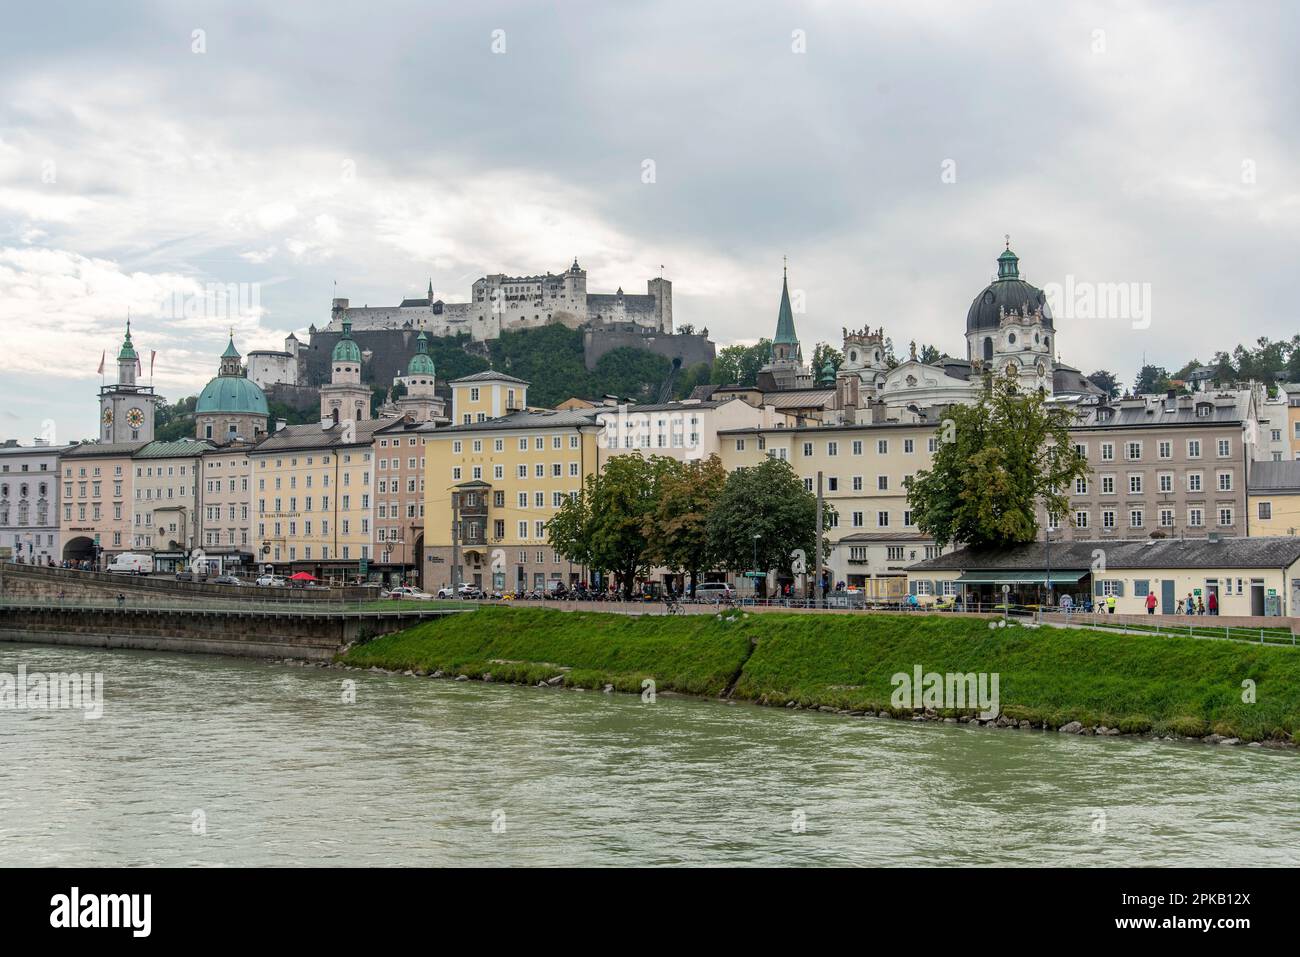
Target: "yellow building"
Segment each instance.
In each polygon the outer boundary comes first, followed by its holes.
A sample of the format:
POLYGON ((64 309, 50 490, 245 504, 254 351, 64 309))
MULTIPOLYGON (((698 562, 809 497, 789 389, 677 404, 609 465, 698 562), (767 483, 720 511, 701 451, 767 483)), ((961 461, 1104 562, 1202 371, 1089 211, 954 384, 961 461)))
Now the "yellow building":
POLYGON ((525 409, 528 383, 523 380, 490 370, 453 380, 450 384, 453 397, 452 415, 451 420, 454 425, 463 425, 479 423, 525 409))
MULTIPOLYGON (((589 411, 520 411, 483 421, 464 422, 462 415, 475 416, 496 401, 484 390, 472 399, 466 386, 463 406, 459 393, 454 400, 458 425, 425 434, 424 586, 432 591, 458 580, 497 590, 543 588, 551 579, 572 583, 585 579, 585 571, 559 558, 548 544, 547 524, 566 498, 579 492, 587 476, 598 470, 602 459, 598 427, 589 411)), ((526 384, 507 379, 489 384, 499 390, 503 404, 512 388, 522 405, 526 384)), ((462 391, 460 383, 452 383, 456 394, 462 391)))
POLYGON ((1300 528, 1300 460, 1275 462, 1256 462, 1251 465, 1248 490, 1248 525, 1250 537, 1295 536, 1300 528))
POLYGON ((841 583, 864 590, 871 598, 894 598, 907 595, 906 567, 914 563, 940 554, 932 539, 919 531, 912 520, 904 480, 930 465, 937 440, 933 423, 887 422, 861 425, 731 429, 719 433, 720 456, 727 471, 760 463, 765 455, 788 461, 809 491, 816 492, 817 472, 822 472, 824 498, 838 513, 826 526, 826 536, 832 547, 827 564, 830 586, 841 583))
POLYGON ((373 558, 374 431, 392 423, 381 419, 356 422, 297 425, 282 429, 249 452, 252 479, 257 559, 260 564, 273 564, 279 572, 295 573, 303 570, 320 578, 347 579, 356 577, 373 558))

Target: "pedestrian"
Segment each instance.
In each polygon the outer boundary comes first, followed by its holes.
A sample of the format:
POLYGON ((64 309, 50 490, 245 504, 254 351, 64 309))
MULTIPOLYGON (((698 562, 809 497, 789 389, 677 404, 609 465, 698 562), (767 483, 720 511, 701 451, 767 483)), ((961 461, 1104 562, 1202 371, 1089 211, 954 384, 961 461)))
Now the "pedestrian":
POLYGON ((1115 612, 1117 602, 1116 597, 1113 593, 1106 597, 1106 603, 1107 613, 1113 615, 1115 612))
POLYGON ((1149 592, 1146 601, 1147 614, 1154 616, 1157 600, 1153 592, 1149 592))
POLYGON ((1191 615, 1195 613, 1195 601, 1191 592, 1189 592, 1186 601, 1186 614, 1191 615))
POLYGON ((1208 603, 1209 614, 1213 616, 1218 615, 1218 603, 1217 592, 1210 592, 1208 603))
POLYGON ((1201 615, 1205 615, 1205 608, 1203 600, 1199 595, 1197 598, 1197 609, 1196 614, 1201 615))

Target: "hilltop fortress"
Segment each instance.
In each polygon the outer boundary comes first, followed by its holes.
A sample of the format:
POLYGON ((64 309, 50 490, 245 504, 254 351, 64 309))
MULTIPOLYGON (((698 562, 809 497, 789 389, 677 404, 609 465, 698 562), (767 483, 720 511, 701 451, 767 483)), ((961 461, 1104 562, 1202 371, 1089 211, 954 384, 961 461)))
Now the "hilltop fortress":
POLYGON ((556 322, 575 329, 597 320, 617 326, 631 326, 645 333, 671 334, 673 330, 671 281, 661 278, 647 280, 647 294, 625 294, 621 287, 613 294, 587 292, 587 275, 576 259, 565 273, 515 277, 502 274, 487 275, 474 282, 469 303, 448 303, 435 297, 431 281, 425 297, 403 300, 397 306, 355 307, 346 298, 334 298, 330 321, 324 331, 341 332, 344 319, 350 320, 354 332, 423 328, 430 336, 454 336, 466 332, 475 340, 497 339, 502 332, 541 327, 556 322))

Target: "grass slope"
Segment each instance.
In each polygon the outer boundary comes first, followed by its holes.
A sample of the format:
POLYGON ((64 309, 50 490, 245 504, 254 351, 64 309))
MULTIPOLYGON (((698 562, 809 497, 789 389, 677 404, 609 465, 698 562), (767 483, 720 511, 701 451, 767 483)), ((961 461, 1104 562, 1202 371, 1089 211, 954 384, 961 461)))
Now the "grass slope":
POLYGON ((735 677, 750 649, 748 637, 735 630, 726 631, 710 616, 635 616, 528 609, 485 607, 471 614, 443 617, 353 648, 342 660, 356 666, 447 671, 477 677, 490 672, 496 680, 534 683, 554 676, 566 667, 565 685, 598 688, 609 682, 621 691, 640 692, 643 678, 654 678, 657 689, 712 696, 721 693, 735 677))
POLYGON ((998 672, 1001 709, 1007 716, 1056 727, 1073 720, 1116 727, 1123 731, 1202 735, 1212 732, 1253 740, 1294 736, 1300 729, 1300 653, 1293 649, 1178 637, 1115 634, 1071 629, 1009 627, 989 630, 987 620, 937 616, 736 614, 733 621, 710 616, 633 616, 487 607, 474 613, 435 620, 353 649, 343 659, 353 665, 445 671, 534 683, 567 666, 566 684, 593 687, 612 682, 619 690, 639 691, 641 678, 653 676, 659 689, 707 695, 719 694, 738 676, 733 696, 765 703, 891 711, 892 675, 921 665, 925 672, 998 672), (1255 681, 1257 702, 1242 703, 1242 681, 1255 681))

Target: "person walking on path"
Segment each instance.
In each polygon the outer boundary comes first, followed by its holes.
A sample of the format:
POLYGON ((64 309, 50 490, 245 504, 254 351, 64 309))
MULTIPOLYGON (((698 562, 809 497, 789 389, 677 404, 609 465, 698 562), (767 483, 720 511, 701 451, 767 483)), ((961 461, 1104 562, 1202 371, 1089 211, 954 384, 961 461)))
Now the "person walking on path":
POLYGON ((1217 592, 1210 592, 1208 603, 1209 614, 1215 617, 1218 613, 1218 603, 1217 592))
POLYGON ((1149 592, 1146 601, 1147 614, 1154 615, 1157 600, 1153 592, 1149 592))
POLYGON ((1107 613, 1113 615, 1115 612, 1117 602, 1116 597, 1113 593, 1105 597, 1106 601, 1107 613))

